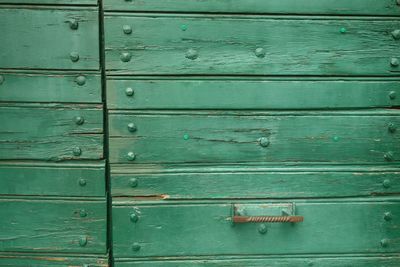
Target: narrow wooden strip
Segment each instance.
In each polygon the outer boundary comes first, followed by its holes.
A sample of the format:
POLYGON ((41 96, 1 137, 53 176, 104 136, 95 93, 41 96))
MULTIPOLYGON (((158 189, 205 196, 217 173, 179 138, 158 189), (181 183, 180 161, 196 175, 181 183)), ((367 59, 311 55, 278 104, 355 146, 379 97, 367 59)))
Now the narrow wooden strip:
POLYGON ((57 266, 80 266, 103 267, 108 267, 109 265, 107 255, 101 256, 90 255, 89 257, 84 257, 81 255, 57 255, 47 254, 43 255, 33 254, 15 254, 0 253, 0 266, 20 267, 24 267, 28 266, 33 267, 40 267, 44 266, 48 267, 57 266))
POLYGON ((0 4, 20 4, 39 5, 41 4, 46 5, 97 5, 97 1, 95 0, 0 0, 0 4))

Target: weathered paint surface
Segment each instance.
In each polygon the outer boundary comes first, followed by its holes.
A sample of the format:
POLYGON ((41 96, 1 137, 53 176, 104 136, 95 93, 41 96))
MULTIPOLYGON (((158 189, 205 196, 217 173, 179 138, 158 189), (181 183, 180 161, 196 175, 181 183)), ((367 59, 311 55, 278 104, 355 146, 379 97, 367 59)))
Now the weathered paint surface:
POLYGON ((44 255, 33 254, 7 253, 0 253, 0 265, 10 267, 40 267, 44 266, 49 267, 58 267, 60 266, 77 267, 85 266, 90 267, 108 267, 110 266, 106 255, 101 257, 102 256, 96 255, 80 256, 44 254, 44 255))
POLYGON ((20 4, 39 5, 41 4, 46 5, 97 5, 97 0, 0 0, 1 5, 2 4, 20 4))

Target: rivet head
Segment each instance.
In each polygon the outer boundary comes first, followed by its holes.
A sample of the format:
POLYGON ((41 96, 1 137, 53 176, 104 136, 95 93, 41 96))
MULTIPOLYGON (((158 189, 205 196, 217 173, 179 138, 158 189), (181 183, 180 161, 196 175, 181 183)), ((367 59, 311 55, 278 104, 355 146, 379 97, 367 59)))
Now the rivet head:
POLYGON ((135 153, 131 152, 128 152, 127 157, 128 160, 131 161, 135 160, 136 157, 135 153))
POLYGON ((0 75, 0 85, 4 83, 5 79, 3 75, 0 75))
POLYGON ((131 59, 131 54, 128 52, 124 52, 122 53, 121 53, 120 57, 121 61, 125 62, 129 62, 131 59))
POLYGON ((385 153, 384 155, 384 159, 387 161, 393 161, 394 157, 393 153, 389 151, 390 152, 385 153))
POLYGON ((186 26, 188 25, 182 24, 180 27, 182 31, 186 31, 188 27, 186 26))
POLYGON ((259 145, 263 147, 265 147, 269 146, 270 142, 268 138, 266 137, 262 137, 258 139, 259 145))
POLYGON ((392 67, 396 67, 399 66, 400 62, 398 58, 391 58, 390 63, 392 67))
POLYGON ((135 242, 135 243, 132 244, 132 250, 135 251, 139 251, 141 248, 140 244, 135 242))
POLYGON ((130 216, 130 218, 131 222, 135 223, 139 220, 139 216, 135 213, 132 213, 130 216))
POLYGON ((133 96, 134 94, 134 90, 131 88, 126 88, 125 93, 127 96, 133 96))
POLYGON ((87 245, 87 236, 81 236, 79 239, 79 244, 82 248, 83 247, 87 245))
POLYGON ((138 179, 136 178, 131 178, 129 181, 129 183, 130 187, 134 188, 138 186, 138 179))
POLYGON ((264 49, 262 48, 257 48, 255 51, 255 55, 259 58, 264 58, 266 53, 264 49))
POLYGON ((129 123, 127 127, 129 132, 135 132, 137 129, 136 125, 133 123, 129 123))
POLYGON ((342 28, 341 27, 339 31, 341 31, 339 32, 343 34, 347 32, 347 29, 343 27, 342 28))
POLYGON ((78 117, 75 117, 75 123, 78 125, 82 125, 84 122, 84 118, 80 116, 76 116, 78 117))
POLYGON ((397 128, 395 124, 393 123, 389 123, 388 126, 388 130, 391 134, 392 133, 396 132, 397 128))
POLYGON ((266 234, 268 230, 267 225, 265 224, 261 224, 258 228, 258 232, 261 234, 266 234))
POLYGON ((78 75, 80 76, 76 77, 75 81, 76 83, 77 84, 81 86, 85 84, 86 82, 86 77, 82 75, 78 75))
POLYGON ((396 92, 395 91, 391 91, 391 93, 390 91, 388 95, 391 100, 394 100, 396 97, 396 92))
POLYGON ((70 29, 75 30, 77 30, 79 26, 79 24, 77 20, 75 19, 73 19, 69 21, 69 23, 70 29))
POLYGON ((80 148, 81 147, 74 147, 73 150, 73 155, 76 156, 80 156, 82 152, 80 148))
POLYGON ((383 187, 386 188, 390 188, 391 184, 391 181, 389 179, 385 179, 382 183, 383 187))
POLYGON ((76 62, 79 61, 79 54, 76 52, 71 52, 70 54, 70 58, 72 62, 76 62))
POLYGON ((382 239, 380 242, 381 246, 384 247, 388 247, 389 243, 389 240, 387 239, 382 239))
POLYGON ((87 182, 86 179, 81 178, 81 180, 80 178, 78 182, 80 186, 86 186, 87 182))
POLYGON ((82 217, 83 218, 87 216, 87 213, 85 209, 81 209, 79 213, 80 217, 82 217))
POLYGON ((197 59, 198 57, 198 52, 194 49, 188 49, 186 53, 186 58, 193 60, 197 59))
POLYGON ((399 40, 400 38, 400 30, 398 29, 397 29, 391 32, 392 37, 396 40, 399 40))
POLYGON ((392 220, 392 216, 391 212, 385 212, 384 215, 384 219, 385 221, 389 221, 392 220))
POLYGON ((123 32, 126 34, 131 34, 132 32, 132 27, 128 25, 123 25, 123 32))
POLYGON ((189 140, 190 139, 190 135, 188 134, 184 134, 183 137, 184 140, 189 140))

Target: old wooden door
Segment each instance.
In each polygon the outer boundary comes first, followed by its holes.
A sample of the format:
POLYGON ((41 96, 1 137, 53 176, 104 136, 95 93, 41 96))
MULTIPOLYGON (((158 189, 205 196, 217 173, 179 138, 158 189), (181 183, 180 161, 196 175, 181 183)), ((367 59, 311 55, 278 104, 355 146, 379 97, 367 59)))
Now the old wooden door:
POLYGON ((400 148, 399 127, 400 72, 400 2, 395 0, 355 0, 351 1, 309 0, 218 0, 104 0, 104 31, 108 118, 110 175, 112 198, 112 239, 114 264, 119 267, 126 266, 399 266, 400 237, 399 172, 400 148))

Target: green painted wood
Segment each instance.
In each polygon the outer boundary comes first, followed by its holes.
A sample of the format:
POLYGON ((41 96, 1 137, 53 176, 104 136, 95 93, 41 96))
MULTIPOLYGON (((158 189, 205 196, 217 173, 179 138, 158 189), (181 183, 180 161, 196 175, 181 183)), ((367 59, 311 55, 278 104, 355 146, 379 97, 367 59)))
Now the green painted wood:
POLYGON ((161 259, 157 261, 132 261, 115 259, 114 267, 126 267, 130 266, 147 267, 198 267, 202 266, 223 267, 229 267, 227 266, 238 267, 248 266, 257 267, 289 267, 308 266, 341 267, 345 266, 360 267, 374 267, 378 266, 385 267, 397 267, 400 262, 400 258, 396 256, 352 257, 340 255, 337 257, 311 257, 295 258, 287 257, 244 259, 233 258, 223 259, 205 259, 183 260, 166 260, 161 259))
POLYGON ((296 112, 213 112, 167 112, 156 114, 149 112, 110 112, 109 117, 109 159, 111 163, 205 163, 276 162, 323 162, 348 164, 367 163, 374 164, 397 163, 399 159, 400 148, 399 131, 390 132, 389 127, 393 123, 393 129, 400 124, 399 111, 383 110, 381 111, 309 112, 300 113, 296 112), (136 131, 130 133, 128 126, 133 123, 136 131))
POLYGON ((396 106, 400 104, 400 98, 392 99, 388 96, 394 93, 400 95, 400 85, 398 80, 324 80, 320 79, 282 80, 271 79, 267 80, 240 80, 226 79, 222 80, 192 79, 144 79, 129 79, 125 80, 113 79, 107 81, 107 105, 109 109, 318 109, 360 108, 396 106), (134 90, 133 96, 127 96, 125 91, 129 88, 134 90))
POLYGON ((153 165, 133 168, 129 165, 111 165, 112 196, 160 196, 166 199, 235 198, 294 198, 317 197, 339 197, 362 196, 393 194, 400 192, 400 172, 395 168, 373 167, 354 167, 350 168, 336 167, 285 167, 239 166, 202 166, 198 167, 176 166, 161 168, 157 165, 153 165))
POLYGON ((0 253, 0 266, 19 267, 40 267, 44 266, 48 267, 57 266, 81 267, 79 266, 98 267, 109 267, 108 258, 102 256, 94 255, 90 256, 90 257, 66 255, 55 255, 47 254, 43 255, 31 254, 33 255, 25 254, 12 254, 0 253))
MULTIPOLYGON (((112 212, 113 220, 113 247, 114 257, 176 256, 213 255, 233 255, 288 254, 355 253, 371 253, 400 252, 400 237, 399 226, 400 206, 398 201, 385 200, 369 202, 348 200, 337 202, 327 202, 296 200, 296 214, 304 217, 304 222, 295 224, 281 223, 267 224, 268 233, 264 234, 257 232, 261 224, 255 223, 248 223, 232 225, 231 218, 231 203, 240 204, 236 201, 222 202, 208 202, 171 203, 159 201, 151 203, 126 201, 115 201, 112 212), (385 212, 390 212, 393 218, 389 221, 385 221, 384 216, 385 212), (131 213, 138 215, 138 222, 131 222, 131 213), (384 238, 388 241, 387 246, 382 248, 381 242, 384 238)), ((269 202, 259 201, 255 202, 264 212, 269 202)))
POLYGON ((303 17, 229 16, 195 15, 145 14, 112 13, 105 16, 105 34, 106 68, 109 73, 118 74, 156 74, 269 75, 327 75, 390 76, 399 75, 400 66, 391 66, 391 61, 400 58, 399 41, 394 39, 391 32, 400 28, 400 21, 393 19, 365 18, 357 19, 345 17, 315 17, 311 19, 303 17), (123 26, 132 28, 132 34, 124 34, 123 26))
POLYGON ((105 162, 76 164, 66 163, 37 163, 5 162, 0 163, 0 195, 31 195, 64 196, 100 196, 105 196, 105 162))
POLYGON ((37 5, 41 4, 46 5, 92 5, 97 5, 97 0, 0 0, 0 4, 22 4, 37 5))
POLYGON ((0 131, 0 159, 17 159, 21 160, 32 159, 43 160, 90 159, 99 159, 103 158, 103 117, 101 105, 28 105, 16 104, 12 105, 2 104, 0 107, 0 121, 3 123, 0 131), (76 123, 77 116, 83 118, 84 122, 81 126, 76 123), (80 150, 81 154, 74 154, 80 150))
POLYGON ((80 200, 58 200, 54 199, 50 200, 30 199, 0 199, 0 251, 39 252, 95 253, 106 254, 106 210, 106 201, 80 200))
POLYGON ((271 0, 267 1, 257 0, 241 0, 239 5, 236 0, 165 0, 161 1, 157 0, 132 0, 128 1, 112 0, 103 0, 105 10, 146 11, 162 11, 191 12, 233 13, 254 13, 287 14, 333 14, 337 15, 341 14, 352 15, 393 15, 398 16, 400 13, 400 9, 395 0, 354 0, 350 1, 346 0, 338 0, 334 1, 326 0, 271 0))
POLYGON ((5 6, 0 8, 0 30, 2 33, 2 42, 0 42, 0 68, 48 69, 61 69, 65 70, 70 69, 76 70, 81 69, 88 69, 95 70, 99 69, 99 43, 98 8, 72 9, 49 9, 42 7, 9 7, 5 6), (77 53, 79 59, 75 63, 71 59, 71 53, 77 53), (78 22, 78 29, 71 29, 70 22, 78 22))
POLYGON ((101 78, 99 74, 87 73, 29 73, 0 73, 0 88, 1 92, 0 97, 0 101, 9 102, 55 102, 78 103, 101 103, 101 78))

